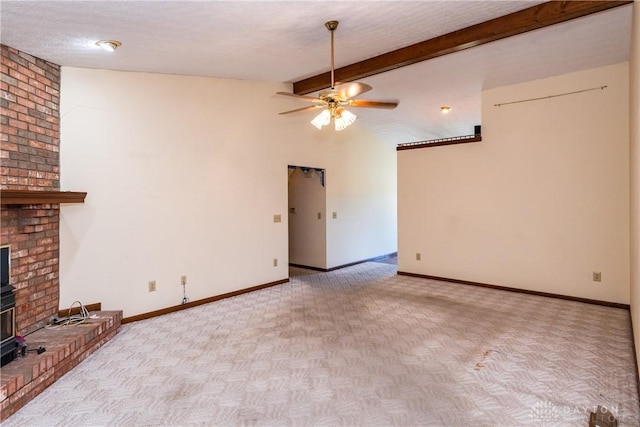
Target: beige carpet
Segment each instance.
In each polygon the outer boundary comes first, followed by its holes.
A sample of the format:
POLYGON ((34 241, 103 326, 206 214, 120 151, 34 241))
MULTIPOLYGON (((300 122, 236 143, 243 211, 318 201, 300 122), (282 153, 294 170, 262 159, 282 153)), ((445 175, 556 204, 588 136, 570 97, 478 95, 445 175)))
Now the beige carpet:
POLYGON ((6 421, 2 426, 255 426, 587 426, 589 414, 597 405, 604 405, 618 417, 621 426, 639 426, 640 414, 634 371, 628 311, 542 297, 399 276, 394 265, 371 262, 324 274, 292 268, 292 282, 145 321, 125 325, 115 338, 6 421))

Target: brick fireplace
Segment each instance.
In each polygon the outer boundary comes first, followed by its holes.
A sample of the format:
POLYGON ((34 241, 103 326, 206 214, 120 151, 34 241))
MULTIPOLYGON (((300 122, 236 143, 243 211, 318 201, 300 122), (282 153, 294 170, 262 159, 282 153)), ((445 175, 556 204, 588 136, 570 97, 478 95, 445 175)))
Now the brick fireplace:
MULTIPOLYGON (((2 131, 0 135, 0 190, 58 191, 60 187, 59 150, 59 109, 60 67, 1 44, 1 56, 0 107, 2 131)), ((0 192, 1 214, 1 224, 0 245, 9 245, 11 249, 11 275, 16 297, 16 329, 18 334, 25 335, 45 325, 51 316, 58 312, 59 294, 59 204, 32 204, 6 205, 0 192)))
POLYGON ((60 192, 59 131, 60 66, 48 62, 5 45, 1 45, 0 91, 0 247, 8 246, 10 250, 10 284, 14 287, 15 307, 15 332, 27 339, 27 346, 46 347, 46 352, 29 353, 10 362, 3 366, 0 390, 0 421, 4 420, 114 336, 120 328, 123 311, 94 311, 91 319, 73 326, 65 326, 57 329, 43 328, 53 316, 59 316, 59 237, 60 203, 83 203, 86 193, 60 192))

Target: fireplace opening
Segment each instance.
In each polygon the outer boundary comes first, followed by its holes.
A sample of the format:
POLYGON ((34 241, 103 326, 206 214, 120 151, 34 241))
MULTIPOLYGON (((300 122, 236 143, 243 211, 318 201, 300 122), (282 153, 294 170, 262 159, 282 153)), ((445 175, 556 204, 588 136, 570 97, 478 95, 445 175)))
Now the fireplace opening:
POLYGON ((2 246, 0 249, 0 357, 0 366, 3 366, 10 362, 14 359, 15 355, 16 342, 15 337, 16 333, 15 324, 15 301, 14 288, 10 283, 11 279, 10 268, 10 246, 2 246))

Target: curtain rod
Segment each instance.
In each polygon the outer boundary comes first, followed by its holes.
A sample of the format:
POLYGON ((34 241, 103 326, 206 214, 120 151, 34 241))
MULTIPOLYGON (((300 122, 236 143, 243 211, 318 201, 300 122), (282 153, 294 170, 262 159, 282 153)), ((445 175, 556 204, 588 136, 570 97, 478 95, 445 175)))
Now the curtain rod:
POLYGON ((590 88, 576 91, 546 96, 544 97, 533 98, 521 100, 502 103, 494 104, 495 107, 500 107, 500 106, 527 102, 540 100, 569 95, 576 94, 589 91, 599 90, 603 90, 608 87, 605 85, 603 86, 590 88))

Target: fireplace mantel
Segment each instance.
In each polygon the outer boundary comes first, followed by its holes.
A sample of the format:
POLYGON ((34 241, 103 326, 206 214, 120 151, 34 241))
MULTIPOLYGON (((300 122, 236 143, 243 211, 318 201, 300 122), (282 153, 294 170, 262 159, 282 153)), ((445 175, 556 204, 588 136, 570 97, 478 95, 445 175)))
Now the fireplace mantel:
POLYGON ((24 190, 8 190, 0 190, 0 204, 5 205, 45 204, 70 203, 83 203, 87 193, 85 192, 59 191, 46 191, 24 190))

